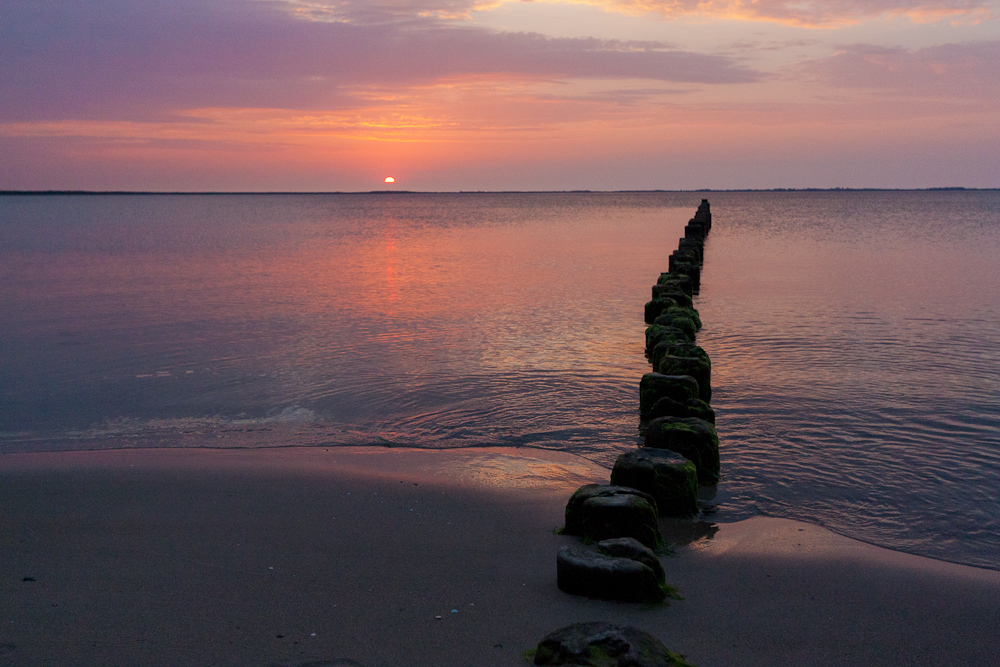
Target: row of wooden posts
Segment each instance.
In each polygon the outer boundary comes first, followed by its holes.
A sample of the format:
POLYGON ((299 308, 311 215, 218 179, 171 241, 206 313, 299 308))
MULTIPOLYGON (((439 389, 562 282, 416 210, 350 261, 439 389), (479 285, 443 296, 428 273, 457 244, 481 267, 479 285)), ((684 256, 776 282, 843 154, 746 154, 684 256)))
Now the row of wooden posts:
POLYGON ((561 547, 557 557, 558 588, 570 594, 627 601, 660 601, 671 594, 659 556, 665 545, 659 526, 659 517, 694 517, 698 515, 698 486, 718 483, 720 472, 719 446, 711 400, 711 362, 707 353, 695 342, 702 323, 693 301, 699 290, 707 236, 713 224, 708 201, 703 199, 674 252, 669 256, 667 272, 661 273, 645 306, 646 354, 654 370, 641 378, 639 390, 640 433, 644 436, 643 445, 620 455, 613 468, 609 484, 588 484, 577 490, 567 502, 563 534, 580 536, 584 545, 561 547))

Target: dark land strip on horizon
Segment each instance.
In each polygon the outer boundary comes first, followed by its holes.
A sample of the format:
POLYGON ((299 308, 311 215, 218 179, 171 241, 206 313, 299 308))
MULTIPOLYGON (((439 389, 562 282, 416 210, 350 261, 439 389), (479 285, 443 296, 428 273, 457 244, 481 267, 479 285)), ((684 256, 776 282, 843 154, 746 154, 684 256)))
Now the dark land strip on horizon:
POLYGON ((959 191, 979 192, 1000 191, 1000 187, 992 188, 949 187, 907 188, 752 188, 715 189, 711 188, 674 190, 664 189, 638 190, 517 190, 435 191, 393 190, 350 191, 195 191, 95 190, 0 190, 0 196, 79 195, 83 196, 94 195, 333 195, 407 194, 604 194, 680 193, 731 192, 926 192, 959 191))

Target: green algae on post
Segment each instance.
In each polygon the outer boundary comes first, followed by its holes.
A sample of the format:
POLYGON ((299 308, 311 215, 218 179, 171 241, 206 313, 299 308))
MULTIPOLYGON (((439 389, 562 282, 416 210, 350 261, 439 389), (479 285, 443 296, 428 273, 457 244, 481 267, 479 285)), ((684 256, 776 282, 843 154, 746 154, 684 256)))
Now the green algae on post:
POLYGON ((693 462, 697 469, 699 483, 710 485, 718 483, 720 476, 719 441, 714 426, 703 419, 693 418, 660 417, 651 421, 648 425, 644 443, 645 447, 671 450, 680 454, 693 462))

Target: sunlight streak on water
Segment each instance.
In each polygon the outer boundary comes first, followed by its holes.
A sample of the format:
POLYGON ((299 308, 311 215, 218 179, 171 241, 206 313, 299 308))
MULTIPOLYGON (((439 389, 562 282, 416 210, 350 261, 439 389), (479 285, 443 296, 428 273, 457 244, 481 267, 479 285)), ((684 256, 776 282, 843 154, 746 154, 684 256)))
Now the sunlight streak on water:
MULTIPOLYGON (((0 451, 169 446, 242 447, 368 445, 451 447, 531 446, 575 453, 607 467, 637 440, 637 382, 649 366, 643 357, 642 305, 702 194, 582 194, 53 197, 0 197, 0 378, 0 451)), ((713 521, 762 513, 811 521, 880 545, 989 567, 1000 568, 1000 301, 1000 193, 839 193, 710 193, 714 218, 697 306, 705 325, 698 342, 713 356, 713 398, 721 438, 724 480, 715 493, 713 521)))

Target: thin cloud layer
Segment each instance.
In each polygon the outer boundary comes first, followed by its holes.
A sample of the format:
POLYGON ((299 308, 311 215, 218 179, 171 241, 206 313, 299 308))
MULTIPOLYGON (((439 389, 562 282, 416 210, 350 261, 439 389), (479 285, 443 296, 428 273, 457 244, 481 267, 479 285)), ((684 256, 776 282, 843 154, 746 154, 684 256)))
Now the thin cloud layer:
POLYGON ((404 24, 298 20, 285 3, 239 0, 174 0, 168 3, 150 0, 37 1, 13 0, 8 6, 0 38, 0 85, 5 91, 0 107, 0 118, 10 120, 76 118, 151 118, 178 109, 213 107, 344 108, 358 103, 349 89, 366 86, 416 86, 463 77, 550 79, 646 79, 670 82, 715 84, 753 82, 762 76, 726 57, 678 51, 660 43, 554 38, 525 33, 502 33, 474 27, 449 26, 433 19, 416 18, 404 24))
POLYGON ((365 23, 370 24, 409 20, 415 18, 460 19, 469 18, 474 11, 492 9, 502 4, 506 0, 256 0, 262 2, 272 2, 281 3, 286 11, 297 18, 314 21, 365 23))
POLYGON ((917 22, 947 21, 973 23, 995 17, 995 3, 976 0, 555 0, 598 6, 610 11, 632 14, 655 14, 669 19, 686 18, 722 19, 771 22, 800 27, 827 28, 856 24, 863 21, 882 18, 905 17, 917 22))
POLYGON ((897 95, 988 101, 1000 99, 1000 41, 966 44, 949 44, 914 50, 862 44, 846 46, 832 56, 807 62, 801 65, 802 72, 829 85, 847 88, 864 89, 897 95))
MULTIPOLYGON (((593 5, 609 11, 633 15, 657 15, 669 19, 686 18, 723 19, 772 22, 803 27, 836 27, 873 19, 903 16, 917 22, 948 20, 959 22, 977 22, 993 17, 997 8, 994 0, 531 0, 543 2, 593 5)), ((490 10, 509 2, 521 2, 525 0, 280 0, 290 12, 300 18, 323 21, 329 20, 371 22, 409 17, 468 18, 476 11, 490 10)))

